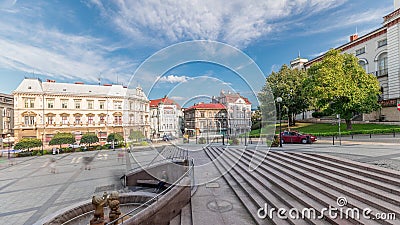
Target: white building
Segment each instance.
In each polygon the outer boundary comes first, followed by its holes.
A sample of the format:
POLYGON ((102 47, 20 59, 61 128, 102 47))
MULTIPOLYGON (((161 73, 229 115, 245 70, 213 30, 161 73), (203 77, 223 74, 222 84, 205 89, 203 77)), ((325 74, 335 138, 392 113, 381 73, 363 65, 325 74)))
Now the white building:
POLYGON ((213 98, 212 103, 219 103, 223 104, 226 108, 228 117, 228 133, 234 136, 250 131, 251 127, 251 102, 246 98, 237 93, 233 93, 229 91, 227 92, 222 90, 219 97, 213 98))
POLYGON ((105 142, 109 133, 121 133, 126 139, 133 130, 139 130, 146 136, 150 135, 149 112, 149 103, 146 96, 140 88, 132 90, 120 85, 87 85, 81 82, 71 83, 57 83, 53 80, 48 80, 43 83, 40 79, 36 79, 25 78, 13 93, 14 97, 14 111, 15 125, 14 127, 16 139, 30 137, 42 139, 46 144, 58 132, 66 132, 75 134, 78 141, 83 133, 96 133, 101 141, 105 142))
POLYGON ((157 138, 162 137, 165 135, 171 135, 177 137, 181 135, 181 128, 183 116, 183 113, 179 104, 178 104, 173 100, 165 97, 158 99, 150 100, 150 122, 151 132, 152 138, 157 138))
MULTIPOLYGON (((360 37, 356 34, 350 36, 349 42, 337 48, 343 51, 343 52, 353 54, 358 57, 360 65, 365 69, 367 73, 371 73, 376 76, 380 83, 382 93, 380 100, 383 108, 377 112, 363 115, 363 119, 372 121, 377 120, 399 121, 399 115, 396 106, 400 101, 400 53, 400 0, 394 0, 394 11, 388 15, 384 16, 384 20, 381 27, 360 37)), ((323 59, 324 55, 322 55, 304 64, 305 68, 309 68, 314 63, 323 59)))

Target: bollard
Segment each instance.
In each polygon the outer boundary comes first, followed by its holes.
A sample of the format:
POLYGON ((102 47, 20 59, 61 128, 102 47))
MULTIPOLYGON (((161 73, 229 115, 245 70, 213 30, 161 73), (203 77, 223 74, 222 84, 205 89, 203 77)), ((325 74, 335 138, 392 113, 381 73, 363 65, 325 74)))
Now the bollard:
POLYGON ((393 137, 395 137, 395 132, 393 132, 393 137))
POLYGON ((333 145, 335 145, 335 136, 332 136, 333 145))
POLYGON ((351 137, 353 140, 353 134, 352 132, 351 137))
POLYGON ((372 138, 371 132, 369 135, 370 135, 370 138, 372 138))

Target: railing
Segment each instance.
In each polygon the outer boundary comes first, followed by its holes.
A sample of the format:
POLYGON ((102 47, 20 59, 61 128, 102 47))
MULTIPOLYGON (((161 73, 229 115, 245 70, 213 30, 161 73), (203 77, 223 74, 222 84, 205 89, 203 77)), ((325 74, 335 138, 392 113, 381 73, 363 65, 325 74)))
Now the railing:
POLYGON ((379 70, 375 72, 375 74, 378 78, 380 76, 384 76, 388 75, 388 69, 387 68, 385 69, 379 70))
POLYGON ((141 208, 146 207, 158 201, 161 196, 162 196, 174 187, 180 182, 181 182, 183 178, 188 177, 186 176, 191 177, 191 190, 194 186, 194 159, 191 159, 189 163, 189 169, 179 178, 172 184, 160 193, 155 196, 149 200, 130 211, 122 215, 118 218, 105 224, 108 225, 112 225, 118 221, 122 222, 118 224, 122 224, 124 223, 124 219, 126 216, 130 216, 133 214, 137 213, 141 208))

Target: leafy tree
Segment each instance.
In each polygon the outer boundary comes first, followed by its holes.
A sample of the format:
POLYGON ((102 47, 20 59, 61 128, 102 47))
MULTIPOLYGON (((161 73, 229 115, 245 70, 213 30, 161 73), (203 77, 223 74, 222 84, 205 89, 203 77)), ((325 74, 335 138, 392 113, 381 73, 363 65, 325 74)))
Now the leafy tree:
POLYGON ((24 138, 19 141, 19 142, 15 144, 14 149, 21 150, 27 149, 28 151, 32 148, 38 147, 42 146, 42 141, 40 139, 32 138, 24 138))
POLYGON ((326 53, 322 61, 312 65, 308 71, 308 76, 305 89, 308 94, 313 97, 313 102, 315 106, 331 114, 340 114, 341 118, 345 119, 348 131, 352 129, 351 119, 358 113, 369 113, 380 108, 378 101, 378 96, 380 92, 379 82, 375 76, 371 74, 367 74, 363 68, 358 64, 358 60, 354 55, 345 53, 343 54, 338 50, 332 49, 326 53))
POLYGON ((301 113, 309 107, 309 103, 308 96, 303 90, 303 85, 306 78, 306 72, 301 70, 293 69, 289 68, 287 65, 283 65, 278 72, 272 72, 267 79, 267 83, 270 85, 271 91, 275 98, 280 97, 282 98, 282 109, 284 113, 287 113, 289 120, 289 125, 291 126, 295 125, 295 115, 301 113))
POLYGON ((73 134, 69 133, 59 133, 55 134, 51 140, 50 139, 49 145, 59 145, 61 149, 62 144, 71 144, 75 143, 75 138, 73 134))
POLYGON ((260 129, 261 127, 262 114, 259 106, 258 109, 253 112, 255 113, 252 113, 251 118, 252 124, 251 129, 253 130, 260 129))
POLYGON ((80 141, 80 143, 84 144, 88 144, 89 146, 89 148, 91 144, 99 142, 99 139, 96 134, 88 133, 87 133, 83 135, 80 141))
POLYGON ((142 132, 133 130, 130 132, 129 139, 134 140, 136 140, 137 143, 139 140, 139 139, 143 139, 145 137, 142 132))
POLYGON ((123 142, 124 140, 123 136, 121 134, 117 133, 112 133, 110 134, 109 134, 107 138, 107 142, 114 142, 112 141, 119 143, 119 142, 123 142))

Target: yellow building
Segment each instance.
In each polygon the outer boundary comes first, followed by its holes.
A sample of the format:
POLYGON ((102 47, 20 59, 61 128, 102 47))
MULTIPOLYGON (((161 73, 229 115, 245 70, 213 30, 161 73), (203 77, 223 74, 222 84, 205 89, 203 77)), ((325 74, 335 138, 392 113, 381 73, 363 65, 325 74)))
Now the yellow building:
POLYGON ((25 78, 13 93, 14 97, 14 102, 15 138, 18 140, 25 137, 40 138, 47 144, 57 132, 64 132, 73 133, 79 142, 82 134, 90 132, 97 134, 101 142, 105 142, 109 133, 120 133, 127 139, 133 130, 140 130, 147 138, 150 134, 149 107, 149 102, 141 88, 129 89, 121 85, 87 85, 81 82, 71 83, 58 83, 53 80, 48 80, 44 83, 39 79, 25 78))

